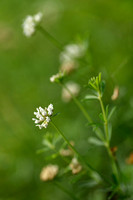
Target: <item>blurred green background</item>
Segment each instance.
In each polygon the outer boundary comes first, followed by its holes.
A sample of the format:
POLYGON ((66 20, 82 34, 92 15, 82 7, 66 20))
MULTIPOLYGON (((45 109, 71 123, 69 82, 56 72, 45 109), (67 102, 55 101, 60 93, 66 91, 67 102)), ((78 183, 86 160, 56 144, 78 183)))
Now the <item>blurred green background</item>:
MULTIPOLYGON (((44 17, 42 23, 43 27, 64 45, 74 42, 78 38, 89 38, 89 46, 91 61, 91 65, 82 65, 76 73, 67 79, 73 80, 80 84, 82 88, 80 99, 85 94, 89 92, 84 87, 90 77, 96 75, 101 71, 103 77, 106 81, 105 102, 112 105, 117 105, 117 111, 113 119, 113 131, 112 146, 118 146, 118 158, 120 165, 126 176, 133 184, 133 165, 127 166, 125 160, 133 150, 133 95, 132 91, 133 81, 133 0, 37 0, 1 0, 0 3, 0 200, 26 200, 30 199, 35 200, 70 199, 67 195, 60 191, 53 185, 49 183, 42 183, 39 178, 40 171, 45 164, 45 158, 44 154, 37 155, 36 151, 42 147, 42 138, 45 130, 40 131, 34 125, 32 121, 33 113, 36 107, 40 106, 44 107, 53 102, 56 111, 61 113, 55 120, 57 124, 69 139, 75 140, 76 147, 89 161, 94 167, 108 175, 108 158, 105 159, 106 152, 101 148, 90 148, 87 142, 88 137, 91 133, 91 129, 85 126, 86 121, 73 102, 66 104, 61 101, 61 89, 58 85, 50 83, 49 78, 52 75, 57 73, 59 68, 59 57, 60 51, 55 47, 39 32, 29 39, 24 36, 22 30, 22 24, 25 17, 30 14, 35 14, 40 11, 44 13, 44 17), (120 94, 118 100, 111 102, 111 96, 116 85, 120 86, 120 94)), ((100 113, 99 105, 95 102, 84 102, 84 105, 94 120, 98 121, 98 113, 100 113)), ((88 190, 88 199, 100 199, 100 196, 97 198, 95 193, 88 190)))

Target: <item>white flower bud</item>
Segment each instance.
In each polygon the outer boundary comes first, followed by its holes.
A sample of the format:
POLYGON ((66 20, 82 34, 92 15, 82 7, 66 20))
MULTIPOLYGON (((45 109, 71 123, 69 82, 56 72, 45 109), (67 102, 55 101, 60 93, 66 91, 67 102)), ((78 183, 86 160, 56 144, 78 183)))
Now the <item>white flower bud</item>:
POLYGON ((75 174, 79 173, 82 169, 82 167, 78 161, 77 158, 74 157, 71 162, 69 166, 70 166, 71 169, 73 174, 75 174))

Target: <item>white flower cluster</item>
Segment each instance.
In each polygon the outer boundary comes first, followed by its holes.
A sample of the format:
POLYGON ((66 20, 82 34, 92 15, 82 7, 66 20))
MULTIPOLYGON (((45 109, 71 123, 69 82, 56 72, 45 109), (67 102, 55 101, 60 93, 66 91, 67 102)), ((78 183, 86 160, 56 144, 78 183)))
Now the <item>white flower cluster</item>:
POLYGON ((51 78, 50 76, 50 81, 53 82, 58 82, 64 77, 64 73, 61 72, 57 73, 57 74, 52 76, 51 78))
POLYGON ((46 106, 44 110, 42 107, 37 108, 37 112, 34 112, 34 114, 36 117, 37 118, 32 118, 33 122, 34 120, 37 127, 38 125, 39 129, 40 129, 44 128, 42 127, 47 128, 48 125, 51 120, 50 116, 51 117, 53 113, 53 109, 54 109, 52 104, 50 104, 46 109, 46 106))
POLYGON ((67 45, 64 47, 64 51, 62 52, 61 52, 60 56, 60 60, 61 64, 63 62, 69 62, 74 60, 75 59, 81 58, 85 53, 87 48, 87 47, 86 43, 81 43, 79 44, 71 44, 67 45))
POLYGON ((22 23, 23 31, 24 35, 27 37, 29 37, 33 35, 36 29, 35 29, 37 24, 41 21, 42 17, 42 13, 38 12, 40 13, 35 14, 37 15, 31 16, 30 15, 26 17, 26 20, 25 18, 23 25, 22 23))
POLYGON ((76 44, 69 44, 65 46, 63 51, 61 52, 60 57, 61 69, 59 70, 64 71, 68 74, 70 73, 78 67, 78 62, 75 60, 84 56, 87 49, 87 43, 83 42, 84 43, 76 44))
POLYGON ((56 175, 58 174, 59 168, 57 165, 51 165, 51 164, 43 168, 40 174, 40 179, 43 181, 53 180, 56 175))

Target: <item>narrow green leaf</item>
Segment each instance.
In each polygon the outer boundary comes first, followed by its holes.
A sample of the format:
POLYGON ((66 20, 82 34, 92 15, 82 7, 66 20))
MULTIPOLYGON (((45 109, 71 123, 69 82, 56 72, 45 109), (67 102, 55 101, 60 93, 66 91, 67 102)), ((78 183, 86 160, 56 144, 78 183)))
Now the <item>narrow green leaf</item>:
POLYGON ((99 183, 94 180, 90 180, 88 181, 82 181, 79 186, 81 188, 92 188, 96 186, 97 185, 99 185, 97 184, 99 183))
POLYGON ((97 90, 96 86, 92 83, 90 81, 89 84, 94 90, 97 90))
POLYGON ((96 127, 92 129, 94 130, 96 135, 100 140, 104 141, 104 138, 103 133, 100 128, 96 127))
POLYGON ((96 85, 98 89, 99 87, 99 77, 96 77, 96 85))
POLYGON ((106 106, 106 112, 105 110, 106 114, 107 119, 108 117, 109 105, 106 106))
POLYGON ((99 74, 99 84, 101 81, 101 71, 99 74))
POLYGON ((62 140, 62 137, 60 135, 53 140, 53 144, 54 146, 62 140))
POLYGON ((89 100, 94 99, 98 99, 98 97, 94 95, 86 95, 83 100, 89 100))
POLYGON ((88 140, 89 143, 99 146, 103 146, 105 144, 103 142, 98 139, 94 137, 90 137, 88 140))
POLYGON ((105 88, 105 81, 101 81, 100 84, 100 90, 102 95, 103 95, 105 88))
POLYGON ((112 132, 112 125, 110 124, 108 124, 108 130, 109 142, 111 140, 112 132))
POLYGON ((55 147, 49 140, 45 139, 43 141, 43 145, 44 145, 50 149, 54 149, 55 147))
POLYGON ((116 107, 113 107, 108 116, 108 120, 110 120, 116 109, 116 107))
POLYGON ((52 118, 60 114, 60 112, 57 113, 52 116, 52 118))

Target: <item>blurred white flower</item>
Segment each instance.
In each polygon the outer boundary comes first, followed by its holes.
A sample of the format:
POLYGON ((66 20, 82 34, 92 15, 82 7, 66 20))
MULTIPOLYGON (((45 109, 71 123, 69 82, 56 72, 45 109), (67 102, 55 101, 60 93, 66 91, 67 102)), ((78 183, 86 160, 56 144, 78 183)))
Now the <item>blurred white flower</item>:
POLYGON ((73 153, 70 149, 61 149, 59 153, 60 153, 61 156, 66 156, 64 157, 69 156, 73 155, 73 153))
POLYGON ((56 175, 58 174, 59 168, 57 165, 51 165, 51 164, 43 168, 40 174, 40 179, 43 181, 53 180, 56 175))
POLYGON ((63 62, 61 65, 60 70, 66 74, 70 74, 72 72, 76 69, 78 68, 78 63, 75 61, 70 61, 68 62, 63 62))
POLYGON ((71 162, 69 166, 70 166, 70 170, 71 169, 73 174, 77 174, 78 173, 82 170, 82 166, 81 165, 78 161, 76 157, 74 157, 71 162))
POLYGON ((114 89, 113 94, 111 97, 111 98, 113 101, 117 99, 119 96, 119 87, 117 85, 114 89))
POLYGON ((54 109, 52 104, 50 104, 47 109, 46 106, 44 110, 42 107, 37 108, 37 112, 34 112, 34 114, 36 117, 37 118, 33 118, 31 119, 35 122, 36 126, 40 127, 38 128, 40 129, 44 128, 42 127, 47 128, 48 125, 51 120, 51 117, 53 113, 53 109, 54 109))
POLYGON ((63 79, 64 75, 64 73, 62 72, 61 72, 57 73, 57 74, 50 77, 50 81, 53 82, 59 82, 63 79))
POLYGON ((64 47, 64 51, 61 52, 60 57, 60 61, 61 63, 73 61, 74 60, 80 58, 85 55, 85 53, 87 49, 87 45, 84 41, 84 43, 76 44, 69 44, 64 47))
POLYGON ((28 15, 30 16, 27 16, 22 25, 23 29, 23 32, 26 37, 29 37, 33 35, 36 29, 36 25, 41 21, 42 17, 42 13, 38 12, 40 13, 35 14, 37 15, 32 16, 28 15))
POLYGON ((41 21, 43 14, 41 12, 37 13, 37 14, 33 16, 34 21, 38 23, 39 22, 41 21))
MULTIPOLYGON (((72 94, 74 96, 78 96, 78 95, 80 91, 80 86, 78 84, 71 81, 67 83, 66 86, 68 89, 72 94)), ((72 98, 71 94, 67 91, 67 89, 63 88, 62 91, 62 100, 65 102, 69 102, 72 98)))

